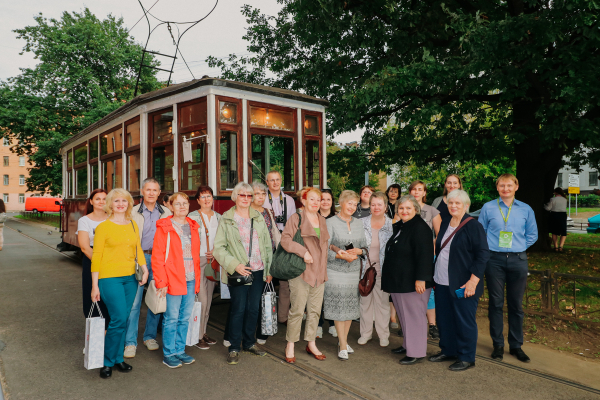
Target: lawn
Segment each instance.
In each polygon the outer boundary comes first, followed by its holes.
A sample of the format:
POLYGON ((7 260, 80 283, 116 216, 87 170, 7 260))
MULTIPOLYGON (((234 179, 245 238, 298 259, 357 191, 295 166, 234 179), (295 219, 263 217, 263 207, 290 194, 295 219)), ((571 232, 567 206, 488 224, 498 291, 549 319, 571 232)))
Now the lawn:
POLYGON ((28 221, 30 221, 45 224, 53 227, 60 228, 60 214, 56 213, 47 213, 39 214, 27 213, 16 215, 13 217, 28 221))

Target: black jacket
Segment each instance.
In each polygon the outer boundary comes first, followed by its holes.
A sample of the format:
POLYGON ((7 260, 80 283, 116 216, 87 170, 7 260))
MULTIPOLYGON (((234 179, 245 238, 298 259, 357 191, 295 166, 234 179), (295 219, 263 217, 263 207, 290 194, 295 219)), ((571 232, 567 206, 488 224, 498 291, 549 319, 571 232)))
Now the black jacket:
MULTIPOLYGON (((448 266, 449 288, 452 296, 456 297, 455 291, 467 282, 473 274, 480 279, 476 289, 475 296, 480 297, 483 292, 483 281, 485 269, 490 256, 486 234, 481 224, 476 220, 471 220, 458 231, 454 236, 450 245, 449 261, 448 266)), ((442 245, 442 240, 448 228, 451 218, 447 218, 442 221, 439 233, 436 242, 436 255, 439 256, 439 250, 442 245)), ((460 222, 470 216, 466 213, 460 222)))
POLYGON ((427 224, 420 216, 418 214, 406 223, 399 221, 393 225, 393 234, 386 245, 384 265, 382 267, 382 290, 388 293, 406 293, 415 292, 415 281, 420 280, 426 282, 426 288, 432 287, 434 270, 433 263, 434 250, 431 230, 427 224), (399 230, 399 235, 395 237, 399 230))

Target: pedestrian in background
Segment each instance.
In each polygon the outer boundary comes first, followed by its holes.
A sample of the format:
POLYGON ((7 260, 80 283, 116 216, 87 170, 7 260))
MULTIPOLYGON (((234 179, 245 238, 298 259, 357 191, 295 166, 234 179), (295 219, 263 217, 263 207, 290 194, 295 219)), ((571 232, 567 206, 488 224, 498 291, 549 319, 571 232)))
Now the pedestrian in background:
POLYGON ((432 203, 432 207, 437 208, 440 213, 441 219, 451 218, 450 214, 448 210, 447 201, 447 196, 452 190, 459 189, 463 190, 463 186, 461 178, 455 174, 450 174, 446 176, 444 184, 444 188, 443 195, 435 199, 432 203))
MULTIPOLYGON (((96 228, 107 219, 107 215, 104 210, 106 202, 107 192, 103 189, 95 189, 91 193, 86 202, 86 215, 82 217, 78 220, 78 226, 76 234, 79 246, 82 252, 82 281, 83 311, 84 317, 87 318, 93 305, 90 295, 92 288, 91 261, 93 254, 94 237, 96 228)), ((105 320, 106 330, 110 322, 110 317, 104 301, 100 300, 98 304, 105 320)), ((92 317, 100 317, 98 310, 95 306, 92 313, 92 317)))
MULTIPOLYGON (((325 218, 326 220, 336 215, 335 202, 334 203, 333 193, 331 189, 321 189, 321 202, 320 207, 319 214, 325 218)), ((323 338, 323 326, 325 321, 323 308, 322 308, 316 335, 317 338, 323 338)), ((328 331, 333 337, 337 337, 337 333, 334 322, 331 320, 327 320, 329 327, 328 331)))
POLYGON ((4 202, 1 198, 0 201, 0 251, 2 250, 4 241, 3 232, 4 225, 6 220, 7 220, 6 207, 4 202))
POLYGON ((169 199, 169 203, 174 211, 173 215, 156 222, 157 228, 154 237, 152 260, 154 278, 158 297, 166 297, 167 305, 162 333, 163 345, 163 364, 170 368, 178 368, 185 364, 191 364, 195 362, 194 358, 185 353, 185 349, 190 317, 192 313, 196 294, 201 290, 200 261, 200 246, 201 242, 198 223, 187 216, 189 212, 189 197, 184 193, 180 192, 172 195, 169 199))
POLYGON ((389 218, 393 220, 396 212, 395 213, 396 207, 396 203, 401 194, 401 188, 399 184, 391 184, 387 189, 385 193, 388 199, 388 202, 386 210, 386 214, 389 218))
POLYGON ((360 199, 358 204, 356 210, 352 216, 355 218, 360 219, 364 218, 370 215, 370 211, 369 200, 371 196, 375 191, 373 187, 369 185, 365 185, 360 189, 359 194, 360 199))
POLYGON ((133 200, 129 192, 123 189, 113 189, 108 193, 104 210, 109 218, 96 227, 91 269, 92 279, 91 301, 96 302, 102 299, 106 305, 111 319, 105 336, 104 365, 100 372, 100 378, 109 378, 112 374, 112 369, 115 365, 120 372, 130 372, 133 368, 123 361, 127 321, 135 298, 138 287, 143 287, 147 280, 149 274, 144 257, 139 257, 142 251, 139 235, 139 228, 132 218, 133 200), (136 256, 140 266, 143 270, 143 279, 138 283, 135 277, 136 256))
POLYGON ((543 207, 550 212, 549 223, 549 231, 552 235, 553 246, 556 252, 563 252, 563 247, 567 237, 567 201, 566 196, 562 188, 558 187, 554 189, 554 197, 543 207))

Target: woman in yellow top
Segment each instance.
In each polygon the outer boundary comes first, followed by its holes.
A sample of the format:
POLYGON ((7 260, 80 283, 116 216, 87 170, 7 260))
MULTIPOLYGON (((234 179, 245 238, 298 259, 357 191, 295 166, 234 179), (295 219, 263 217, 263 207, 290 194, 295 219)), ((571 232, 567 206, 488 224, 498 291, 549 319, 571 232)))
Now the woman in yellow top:
POLYGON ((143 272, 143 278, 139 285, 144 285, 148 277, 148 271, 142 249, 137 225, 131 218, 133 200, 129 192, 123 189, 112 189, 107 196, 104 210, 109 218, 96 227, 91 267, 92 277, 92 288, 91 297, 93 302, 103 300, 108 309, 111 319, 105 336, 104 365, 100 372, 100 378, 109 378, 112 374, 112 369, 115 365, 120 372, 130 372, 133 368, 123 361, 126 325, 137 291, 138 283, 135 278, 135 264, 136 254, 141 256, 137 257, 143 272))

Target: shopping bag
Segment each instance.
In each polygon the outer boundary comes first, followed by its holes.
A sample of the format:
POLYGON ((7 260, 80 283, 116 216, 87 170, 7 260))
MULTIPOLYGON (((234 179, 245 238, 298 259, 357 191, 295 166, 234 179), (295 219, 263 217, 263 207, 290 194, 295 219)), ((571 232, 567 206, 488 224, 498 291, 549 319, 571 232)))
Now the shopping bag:
POLYGON ((188 321, 188 328, 186 342, 186 346, 192 346, 198 343, 200 334, 201 314, 201 302, 195 301, 194 304, 192 313, 188 321))
POLYGON ((94 302, 86 319, 85 347, 84 362, 84 367, 89 370, 93 369, 102 368, 104 364, 105 326, 105 320, 102 315, 100 308, 97 302, 94 302), (100 317, 92 317, 93 309, 95 305, 97 307, 100 317))
MULTIPOLYGON (((220 293, 221 299, 231 299, 229 289, 227 285, 221 281, 220 282, 220 293)), ((222 266, 221 268, 221 274, 226 274, 226 272, 224 268, 222 266)))
POLYGON ((261 298, 262 311, 261 320, 261 334, 271 336, 276 334, 278 329, 277 318, 277 303, 275 290, 272 281, 266 285, 261 298))

